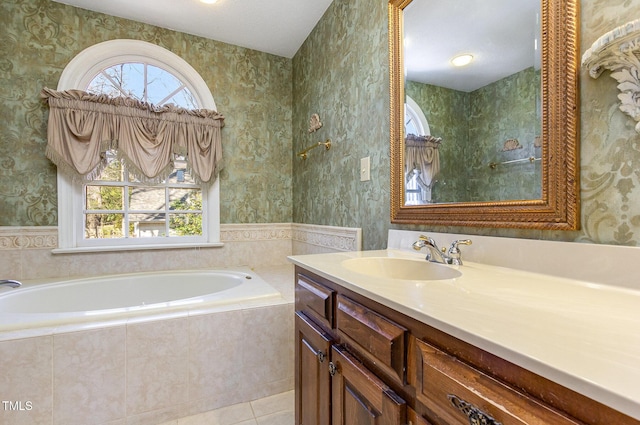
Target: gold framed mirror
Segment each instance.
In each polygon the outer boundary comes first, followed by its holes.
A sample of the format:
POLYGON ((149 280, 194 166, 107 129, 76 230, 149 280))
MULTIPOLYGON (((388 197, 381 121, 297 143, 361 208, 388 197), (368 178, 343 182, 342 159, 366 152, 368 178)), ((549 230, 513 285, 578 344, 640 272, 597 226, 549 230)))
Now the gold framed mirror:
MULTIPOLYGON (((539 65, 539 132, 535 138, 539 154, 525 158, 537 163, 540 187, 534 199, 499 199, 428 202, 416 204, 407 201, 406 181, 408 177, 406 165, 405 103, 404 10, 413 2, 427 2, 431 0, 389 0, 390 106, 391 216, 392 223, 561 230, 578 230, 580 213, 579 200, 578 86, 578 0, 541 0, 539 13, 540 42, 539 65)), ((514 138, 504 141, 504 152, 520 144, 514 138)), ((436 135, 427 136, 434 147, 448 140, 440 142, 436 135)), ((433 39, 435 43, 447 35, 440 34, 433 39)), ((489 162, 488 169, 501 163, 489 162)), ((458 25, 456 31, 464 31, 464 25, 458 25)))

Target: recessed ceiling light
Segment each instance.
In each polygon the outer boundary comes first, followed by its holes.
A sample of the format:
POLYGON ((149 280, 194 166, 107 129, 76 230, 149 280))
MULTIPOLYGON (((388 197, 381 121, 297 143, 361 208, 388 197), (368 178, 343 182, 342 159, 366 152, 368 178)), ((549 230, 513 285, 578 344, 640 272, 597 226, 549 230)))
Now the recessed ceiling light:
POLYGON ((465 54, 454 57, 451 61, 452 64, 457 67, 461 67, 467 65, 473 60, 473 56, 469 54, 465 54))
POLYGON ((217 2, 217 0, 199 0, 203 3, 208 4, 213 4, 217 2))

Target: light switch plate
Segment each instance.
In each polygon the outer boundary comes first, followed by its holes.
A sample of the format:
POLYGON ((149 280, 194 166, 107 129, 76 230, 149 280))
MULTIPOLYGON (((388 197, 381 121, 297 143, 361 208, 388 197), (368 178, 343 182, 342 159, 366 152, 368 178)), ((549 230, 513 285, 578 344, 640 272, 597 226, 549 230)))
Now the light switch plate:
POLYGON ((369 181, 370 179, 370 157, 360 158, 360 181, 369 181))

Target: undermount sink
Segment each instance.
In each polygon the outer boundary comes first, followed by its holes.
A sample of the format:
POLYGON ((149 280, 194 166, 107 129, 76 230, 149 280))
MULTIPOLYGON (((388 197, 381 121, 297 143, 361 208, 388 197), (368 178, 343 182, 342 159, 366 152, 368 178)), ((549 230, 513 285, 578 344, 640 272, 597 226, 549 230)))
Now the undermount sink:
POLYGON ((430 262, 424 260, 384 257, 361 257, 349 259, 342 261, 342 266, 351 271, 370 276, 390 279, 411 280, 440 280, 457 278, 461 276, 461 272, 449 266, 430 262))

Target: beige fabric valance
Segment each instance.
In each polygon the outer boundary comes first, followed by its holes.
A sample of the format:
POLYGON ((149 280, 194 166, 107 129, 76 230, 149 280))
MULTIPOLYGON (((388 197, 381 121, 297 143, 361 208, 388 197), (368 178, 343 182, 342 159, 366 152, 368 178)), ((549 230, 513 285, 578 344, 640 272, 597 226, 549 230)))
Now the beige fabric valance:
POLYGON ((413 174, 412 170, 416 169, 420 171, 420 177, 427 186, 430 186, 433 180, 440 170, 439 157, 439 153, 438 148, 443 139, 430 136, 418 136, 410 134, 405 137, 405 174, 409 180, 413 174))
POLYGON ((131 98, 120 97, 112 98, 105 95, 96 95, 78 90, 56 91, 44 87, 40 95, 49 104, 48 139, 46 155, 59 169, 85 181, 95 179, 107 165, 105 151, 115 148, 120 158, 128 164, 131 172, 144 182, 157 182, 167 177, 173 168, 174 155, 185 155, 189 169, 196 180, 205 183, 215 180, 222 163, 221 129, 224 125, 224 117, 215 111, 203 109, 190 110, 170 105, 159 107, 131 98))

